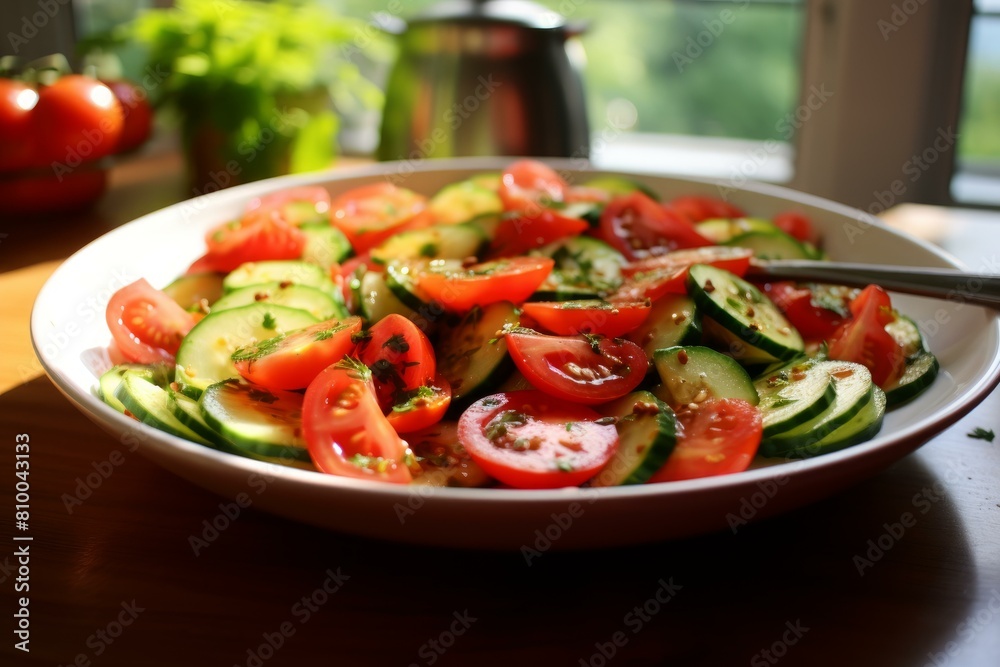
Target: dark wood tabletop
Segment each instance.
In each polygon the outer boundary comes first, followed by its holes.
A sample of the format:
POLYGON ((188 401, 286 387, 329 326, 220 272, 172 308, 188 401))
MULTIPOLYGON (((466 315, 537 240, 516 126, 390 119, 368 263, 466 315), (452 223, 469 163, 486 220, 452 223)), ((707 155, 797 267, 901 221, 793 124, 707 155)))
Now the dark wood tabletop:
MULTIPOLYGON (((836 496, 789 514, 717 534, 632 548, 570 553, 548 552, 528 563, 521 554, 419 548, 337 534, 247 509, 234 513, 228 501, 178 478, 117 443, 71 406, 33 362, 27 331, 28 314, 37 289, 62 258, 114 226, 185 196, 179 160, 170 154, 140 156, 114 169, 111 191, 90 214, 40 223, 16 220, 0 244, 0 346, 0 435, 6 443, 0 462, 0 594, 3 600, 0 664, 260 667, 278 665, 844 665, 990 667, 1000 664, 1000 443, 967 437, 975 427, 1000 429, 1000 393, 995 392, 969 415, 907 458, 836 496), (30 530, 16 530, 17 443, 30 441, 30 530), (27 625, 30 654, 17 649, 19 626, 27 625), (30 598, 27 620, 12 616, 24 595, 30 598)), ((918 207, 899 207, 890 219, 957 252, 1000 241, 1000 215, 918 207)))

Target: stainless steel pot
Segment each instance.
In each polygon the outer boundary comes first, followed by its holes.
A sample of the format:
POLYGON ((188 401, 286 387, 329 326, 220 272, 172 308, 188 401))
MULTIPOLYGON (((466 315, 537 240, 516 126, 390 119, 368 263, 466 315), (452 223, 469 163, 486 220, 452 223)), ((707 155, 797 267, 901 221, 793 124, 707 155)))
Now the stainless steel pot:
POLYGON ((578 38, 583 29, 570 25, 561 15, 526 0, 453 0, 438 4, 398 29, 399 56, 388 81, 378 157, 384 160, 480 155, 588 156, 589 152, 589 129, 581 74, 584 57, 578 38))

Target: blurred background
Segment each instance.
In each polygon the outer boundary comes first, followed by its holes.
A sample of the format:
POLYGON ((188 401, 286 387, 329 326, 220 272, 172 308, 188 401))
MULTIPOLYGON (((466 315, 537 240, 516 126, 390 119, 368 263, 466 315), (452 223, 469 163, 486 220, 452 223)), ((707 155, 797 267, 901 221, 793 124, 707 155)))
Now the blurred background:
MULTIPOLYGON (((539 3, 586 27, 580 39, 586 58, 583 74, 591 135, 590 157, 597 166, 652 172, 677 172, 725 179, 735 184, 752 179, 787 184, 877 213, 892 204, 908 201, 976 206, 1000 206, 1000 0, 543 0, 539 3)), ((140 83, 146 74, 151 46, 121 39, 122 27, 149 9, 171 7, 171 0, 5 0, 0 21, 6 51, 28 59, 55 52, 72 53, 77 65, 83 49, 106 48, 120 57, 123 76, 140 83), (116 31, 120 41, 112 46, 107 37, 116 31)), ((380 94, 396 54, 392 37, 377 30, 391 18, 412 18, 437 0, 316 0, 311 3, 347 19, 339 52, 354 68, 343 72, 354 82, 333 92, 338 152, 369 157, 377 152, 382 98, 380 94), (356 76, 372 84, 370 89, 353 81, 356 76)), ((230 15, 241 0, 213 0, 207 3, 218 16, 230 15)), ((166 112, 157 119, 157 133, 169 133, 176 122, 166 112)))

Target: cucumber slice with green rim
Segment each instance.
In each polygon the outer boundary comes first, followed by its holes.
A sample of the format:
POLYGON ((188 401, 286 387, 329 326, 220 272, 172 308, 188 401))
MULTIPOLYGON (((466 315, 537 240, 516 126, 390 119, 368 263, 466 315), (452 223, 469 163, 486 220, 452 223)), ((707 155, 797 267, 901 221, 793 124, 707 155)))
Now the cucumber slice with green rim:
POLYGON ((747 248, 753 251, 756 258, 763 259, 813 259, 815 254, 813 249, 791 236, 779 230, 769 231, 753 231, 735 236, 722 244, 726 246, 747 248))
POLYGON ((931 352, 921 352, 909 360, 901 377, 895 382, 885 387, 886 398, 889 406, 893 407, 905 402, 917 396, 932 384, 939 372, 939 362, 931 352))
POLYGON ((140 421, 157 429, 200 444, 209 444, 209 442, 200 436, 176 418, 169 404, 169 396, 168 391, 154 384, 138 373, 126 371, 115 393, 117 400, 122 403, 127 411, 140 421))
POLYGON ((298 227, 305 235, 305 244, 303 251, 302 260, 319 266, 328 272, 332 266, 341 262, 353 254, 353 249, 349 241, 342 231, 328 222, 324 223, 308 224, 298 227))
POLYGON ((356 299, 360 313, 369 323, 375 323, 387 315, 394 313, 399 314, 419 324, 422 319, 416 309, 411 308, 397 297, 387 284, 386 278, 383 274, 373 271, 368 271, 360 279, 359 288, 356 299))
POLYGON ((738 361, 745 366, 752 368, 762 368, 767 366, 785 364, 787 360, 778 359, 773 355, 745 342, 736 335, 720 325, 711 318, 703 316, 701 320, 703 342, 710 347, 721 350, 738 361))
POLYGON ((809 451, 809 456, 828 453, 849 447, 869 440, 876 436, 881 428, 887 405, 887 399, 885 393, 876 386, 873 390, 872 400, 853 418, 848 422, 820 440, 809 451))
POLYGON ((768 233, 781 231, 773 222, 760 218, 737 218, 733 219, 721 218, 715 218, 696 223, 696 230, 701 235, 717 244, 724 244, 734 237, 753 232, 761 232, 768 233))
POLYGON ((896 319, 885 326, 886 330, 899 345, 903 348, 905 356, 908 360, 921 354, 926 350, 923 339, 917 325, 911 318, 897 313, 896 319))
POLYGON ((408 433, 406 437, 407 442, 417 459, 421 472, 414 477, 412 484, 425 486, 476 487, 487 486, 493 481, 470 457, 458 439, 458 422, 444 419, 433 426, 415 433, 408 433))
POLYGON ((199 402, 178 391, 168 390, 168 405, 176 418, 186 426, 208 442, 213 447, 225 452, 238 454, 242 453, 206 422, 201 410, 199 402))
POLYGON ((642 324, 625 337, 643 348, 652 369, 652 363, 656 350, 681 345, 691 345, 701 342, 701 324, 699 315, 693 300, 684 295, 668 294, 653 302, 649 315, 642 324))
POLYGON ((750 376, 734 359, 709 348, 700 346, 677 346, 658 350, 654 354, 654 364, 661 380, 662 393, 657 395, 674 409, 691 404, 698 404, 713 398, 739 398, 757 406, 758 395, 750 376))
POLYGON ((627 195, 637 191, 641 192, 656 201, 660 201, 660 196, 653 190, 644 184, 623 177, 610 175, 611 176, 602 176, 593 178, 583 183, 584 187, 592 188, 605 191, 613 196, 627 195))
POLYGON ((758 405, 761 412, 764 438, 771 437, 790 430, 816 417, 830 407, 836 396, 835 384, 828 371, 823 367, 816 369, 816 361, 807 359, 794 362, 766 373, 754 382, 760 401, 758 405))
POLYGON ((273 391, 237 381, 225 381, 208 386, 199 402, 205 421, 238 449, 252 456, 308 462, 311 460, 302 432, 302 413, 303 395, 297 392, 273 391))
POLYGON ((432 260, 437 259, 462 259, 478 256, 486 245, 488 240, 484 231, 476 225, 461 223, 449 225, 439 225, 403 232, 389 238, 371 251, 372 260, 378 264, 386 264, 391 261, 418 259, 432 260))
POLYGON ((483 232, 484 236, 491 241, 495 237, 497 228, 504 219, 505 214, 489 213, 471 218, 465 224, 476 228, 483 232))
POLYGON ((791 360, 802 355, 804 348, 803 339, 775 305, 752 284, 724 270, 708 265, 697 264, 690 267, 688 275, 688 292, 704 315, 709 317, 742 341, 778 359, 791 360))
POLYGON ((428 210, 436 222, 446 224, 462 223, 482 214, 499 213, 503 211, 503 204, 497 193, 497 188, 485 187, 471 179, 446 186, 433 196, 428 203, 428 210))
POLYGON ((564 300, 590 298, 597 298, 618 288, 622 282, 621 269, 626 260, 623 255, 606 243, 590 237, 578 236, 543 247, 532 253, 550 257, 555 261, 552 272, 535 293, 535 297, 545 296, 536 300, 564 300))
POLYGON ((349 315, 345 306, 328 293, 309 286, 274 282, 237 289, 224 296, 211 306, 211 312, 215 313, 257 303, 271 304, 300 309, 308 312, 320 321, 333 318, 343 318, 349 315))
POLYGON ((760 445, 760 454, 767 457, 807 457, 822 453, 819 448, 820 441, 832 432, 851 421, 873 398, 875 386, 872 382, 870 373, 866 367, 856 363, 839 361, 820 361, 812 369, 819 373, 827 373, 834 382, 835 396, 833 403, 817 416, 773 437, 765 438, 760 445))
POLYGON ((418 287, 413 279, 411 267, 392 263, 386 267, 384 278, 386 285, 395 297, 407 307, 415 311, 415 315, 409 318, 422 330, 427 331, 448 317, 448 312, 432 299, 418 287))
POLYGON ((673 450, 676 442, 676 419, 672 410, 648 391, 638 391, 627 395, 601 407, 600 411, 603 415, 617 418, 616 427, 619 437, 619 445, 615 454, 605 467, 587 483, 592 487, 604 487, 645 483, 662 467, 673 450))
POLYGON ((519 322, 519 312, 510 302, 498 302, 482 308, 473 308, 456 327, 442 331, 436 346, 437 371, 442 374, 452 387, 451 411, 461 411, 477 398, 489 393, 510 375, 514 367, 507 350, 506 340, 500 333, 506 328, 517 326, 519 322))
POLYGON ((313 287, 326 291, 332 291, 334 287, 325 270, 316 264, 295 260, 274 260, 270 261, 248 262, 238 267, 224 278, 223 282, 224 290, 228 293, 240 288, 268 283, 288 283, 313 287))
POLYGON ((223 278, 220 274, 209 272, 180 276, 164 288, 163 292, 186 310, 202 310, 203 306, 211 304, 220 298, 223 293, 223 278))
POLYGON ((125 413, 125 407, 116 395, 117 391, 123 380, 126 373, 137 375, 159 387, 164 388, 173 380, 174 369, 172 365, 166 364, 155 364, 147 365, 131 363, 127 363, 114 366, 103 374, 99 380, 98 393, 100 398, 108 405, 120 413, 125 413))
POLYGON ((317 319, 304 310, 264 303, 256 303, 251 305, 211 313, 193 327, 184 338, 176 357, 176 380, 185 394, 193 398, 198 398, 203 390, 213 384, 239 375, 230 357, 238 348, 316 323, 317 319))

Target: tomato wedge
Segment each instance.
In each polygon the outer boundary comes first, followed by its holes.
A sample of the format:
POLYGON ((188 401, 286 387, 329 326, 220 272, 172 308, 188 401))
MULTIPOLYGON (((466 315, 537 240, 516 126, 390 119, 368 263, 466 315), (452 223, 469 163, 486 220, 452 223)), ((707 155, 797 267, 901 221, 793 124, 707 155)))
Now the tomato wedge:
POLYGON ((740 208, 721 199, 707 196, 682 196, 672 200, 667 206, 693 223, 715 218, 739 218, 746 217, 746 213, 740 208))
POLYGON ((106 310, 106 321, 119 350, 128 360, 139 363, 150 363, 173 359, 183 338, 196 323, 196 319, 162 291, 156 290, 144 279, 140 279, 117 291, 112 296, 106 310))
POLYGON ((872 381, 881 388, 899 378, 905 368, 905 352, 899 344, 885 329, 885 325, 893 321, 895 317, 892 310, 889 296, 880 286, 868 285, 850 304, 854 319, 842 325, 833 335, 828 352, 831 359, 861 363, 871 371, 872 381))
POLYGON ((356 253, 360 254, 378 245, 393 235, 424 210, 427 198, 412 191, 385 182, 381 182, 349 190, 332 201, 330 205, 332 222, 347 236, 356 253))
POLYGON ((726 270, 740 277, 745 275, 754 251, 745 248, 717 246, 708 247, 674 251, 666 254, 630 262, 623 267, 622 272, 626 279, 616 292, 608 297, 608 301, 619 302, 640 301, 644 299, 656 300, 667 294, 686 294, 686 281, 689 267, 695 264, 709 264, 726 270))
POLYGON ((629 393, 643 380, 647 369, 647 358, 642 349, 631 341, 594 336, 548 336, 526 329, 515 329, 505 335, 510 356, 519 370, 534 387, 552 396, 589 405, 600 404, 629 393))
POLYGON ((600 231, 602 238, 624 254, 629 259, 639 259, 666 253, 674 250, 712 245, 711 241, 700 235, 686 218, 662 206, 640 191, 613 198, 604 209, 600 218, 600 231))
POLYGON ((558 210, 545 208, 511 218, 504 218, 497 227, 491 247, 491 257, 505 257, 519 255, 561 239, 579 234, 589 229, 589 224, 584 219, 562 215, 558 210))
POLYGON ((502 174, 498 193, 506 210, 537 213, 539 209, 548 207, 554 203, 560 203, 565 200, 569 187, 566 181, 552 168, 536 160, 519 160, 510 165, 502 174))
POLYGON ((678 436, 675 448, 662 468, 651 477, 650 482, 663 482, 698 478, 740 472, 747 469, 758 449, 762 435, 762 420, 759 410, 745 400, 732 398, 706 400, 695 409, 687 409, 678 413, 678 436))
POLYGON ((647 302, 623 302, 614 304, 599 300, 582 300, 580 301, 546 302, 529 302, 522 305, 522 311, 534 320, 546 330, 559 335, 568 336, 586 333, 603 335, 612 338, 619 337, 633 330, 645 321, 652 306, 647 302))
POLYGON ((408 449, 381 411, 376 400, 370 371, 363 365, 348 358, 323 370, 306 389, 303 405, 303 434, 313 461, 320 471, 331 474, 405 484, 413 479, 407 464, 408 449))
POLYGON ((600 415, 587 407, 554 398, 538 391, 518 391, 492 395, 473 403, 460 417, 458 432, 460 442, 475 462, 489 475, 510 486, 528 489, 554 488, 579 485, 594 476, 612 457, 617 449, 618 435, 614 424, 597 424, 600 415))
POLYGON ((241 376, 250 381, 270 389, 292 390, 306 388, 322 370, 339 361, 356 347, 352 337, 361 331, 362 323, 360 317, 348 317, 342 321, 328 320, 238 349, 232 356, 235 365, 241 376))
POLYGON ((797 211, 786 211, 776 215, 773 220, 774 224, 780 229, 786 233, 801 241, 813 242, 816 236, 813 224, 809 217, 802 213, 797 211))
POLYGON ((483 306, 502 301, 521 303, 531 295, 551 272, 555 262, 550 258, 540 257, 513 257, 463 267, 459 262, 433 262, 417 269, 414 273, 419 288, 448 311, 459 313, 467 312, 477 305, 483 306))
MULTIPOLYGON (((797 286, 795 282, 786 281, 764 283, 763 290, 806 340, 821 340, 830 338, 850 317, 845 302, 835 302, 830 294, 822 301, 818 300, 811 289, 797 286), (836 310, 827 306, 837 306, 836 310)), ((850 290, 844 289, 845 296, 850 290)), ((833 285, 830 289, 838 289, 833 285)))
POLYGON ((302 255, 306 240, 304 233, 286 221, 274 210, 269 213, 225 223, 209 231, 206 236, 207 254, 195 263, 202 271, 230 272, 246 262, 257 261, 299 259, 302 255))
POLYGON ((322 186, 301 186, 254 198, 248 203, 244 215, 250 217, 259 217, 276 211, 284 221, 297 226, 310 223, 329 223, 331 199, 329 192, 322 186))
POLYGON ((398 314, 393 313, 384 317, 371 327, 358 347, 358 354, 361 361, 371 369, 379 405, 386 411, 397 403, 404 393, 412 391, 434 380, 436 373, 436 362, 433 348, 428 338, 413 322, 398 314))
POLYGON ((398 433, 403 434, 421 430, 431 426, 442 420, 451 402, 452 392, 450 384, 442 375, 438 374, 431 383, 424 385, 404 394, 401 401, 391 407, 387 415, 388 421, 398 433))

